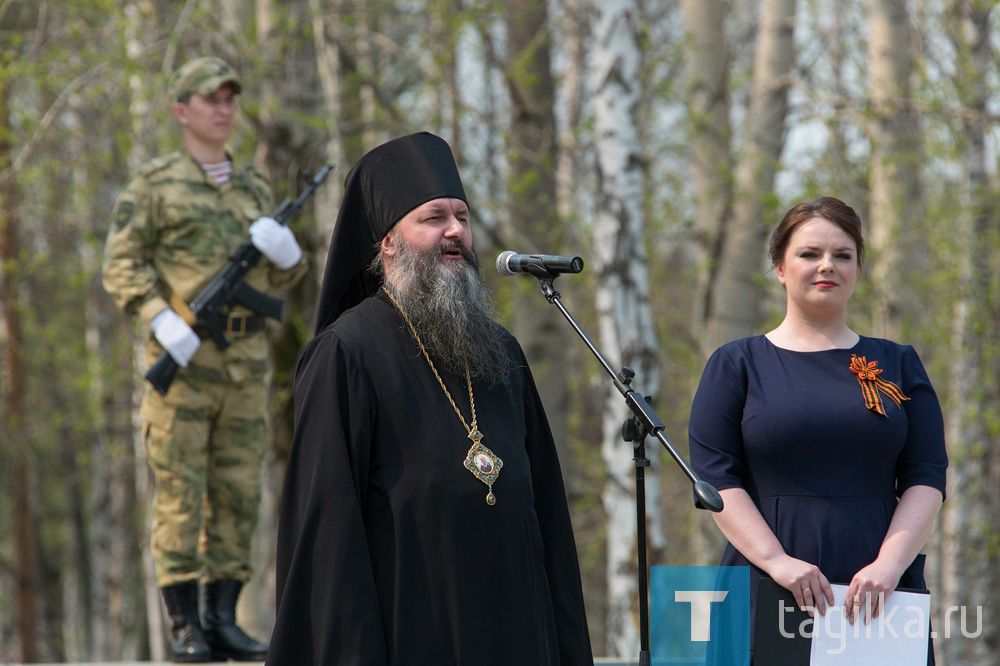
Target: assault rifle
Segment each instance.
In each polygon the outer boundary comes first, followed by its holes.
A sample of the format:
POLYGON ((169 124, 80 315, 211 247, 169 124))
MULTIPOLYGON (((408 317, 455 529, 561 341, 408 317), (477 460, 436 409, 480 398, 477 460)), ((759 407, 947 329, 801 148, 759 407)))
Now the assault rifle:
MULTIPOLYGON (((172 298, 172 306, 195 328, 207 332, 221 351, 230 345, 225 336, 227 316, 226 312, 232 304, 239 303, 265 316, 279 320, 283 317, 284 302, 257 291, 242 281, 246 274, 256 266, 262 253, 247 239, 235 251, 224 268, 220 271, 189 306, 178 298, 172 298)), ((302 207, 333 169, 333 164, 326 164, 310 181, 308 185, 296 199, 286 198, 272 216, 280 224, 287 225, 298 213, 302 207)), ((164 351, 155 362, 143 375, 161 395, 165 395, 173 380, 179 366, 169 353, 164 351)))

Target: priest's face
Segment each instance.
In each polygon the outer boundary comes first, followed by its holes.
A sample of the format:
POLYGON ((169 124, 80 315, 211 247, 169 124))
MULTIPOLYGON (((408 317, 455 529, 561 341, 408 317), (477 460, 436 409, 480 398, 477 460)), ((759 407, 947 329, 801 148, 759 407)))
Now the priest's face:
POLYGON ((381 248, 386 268, 390 268, 399 248, 395 244, 396 237, 421 254, 436 252, 441 263, 453 271, 459 271, 474 263, 471 259, 473 246, 470 211, 465 202, 456 198, 438 198, 415 208, 398 221, 382 240, 381 248))
POLYGON ((448 372, 462 376, 467 366, 472 380, 497 385, 505 384, 510 372, 510 359, 502 329, 496 322, 496 315, 474 251, 466 247, 457 239, 440 238, 437 245, 428 244, 423 249, 407 241, 404 234, 393 234, 388 246, 394 260, 390 263, 387 251, 380 252, 373 263, 372 269, 383 274, 386 289, 392 292, 402 310, 407 313, 427 352, 438 366, 448 372), (461 250, 453 257, 452 249, 461 250))

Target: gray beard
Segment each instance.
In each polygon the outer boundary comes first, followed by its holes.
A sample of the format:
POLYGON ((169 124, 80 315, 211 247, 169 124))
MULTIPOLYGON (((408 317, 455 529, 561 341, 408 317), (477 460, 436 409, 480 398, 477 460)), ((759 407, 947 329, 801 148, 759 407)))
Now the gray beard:
MULTIPOLYGON (((479 269, 479 263, 474 251, 466 249, 459 242, 445 243, 444 248, 453 245, 461 249, 467 262, 456 271, 441 263, 441 246, 429 254, 423 254, 397 236, 392 239, 397 251, 388 270, 384 270, 385 284, 409 318, 429 356, 440 369, 462 377, 467 366, 472 380, 494 386, 508 383, 511 361, 505 342, 503 330, 496 320, 496 312, 479 269)), ((383 268, 380 254, 375 261, 383 268)))

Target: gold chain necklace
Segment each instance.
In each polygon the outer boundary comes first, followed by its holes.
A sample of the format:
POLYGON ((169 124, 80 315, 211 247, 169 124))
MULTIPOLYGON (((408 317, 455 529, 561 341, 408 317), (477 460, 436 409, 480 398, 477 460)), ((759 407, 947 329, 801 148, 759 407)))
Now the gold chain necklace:
POLYGON ((477 478, 488 486, 489 491, 486 497, 487 504, 491 506, 497 502, 491 486, 496 482, 504 462, 487 447, 480 442, 483 436, 478 429, 474 398, 468 362, 465 363, 465 373, 469 395, 471 411, 471 423, 467 423, 438 372, 409 317, 389 290, 383 286, 383 290, 403 317, 429 366, 447 398, 473 443, 464 460, 464 466, 477 478))

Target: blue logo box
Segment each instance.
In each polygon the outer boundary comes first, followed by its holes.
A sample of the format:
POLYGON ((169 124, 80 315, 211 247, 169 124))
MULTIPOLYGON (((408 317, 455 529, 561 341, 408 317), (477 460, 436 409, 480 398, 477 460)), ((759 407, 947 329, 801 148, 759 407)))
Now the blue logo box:
POLYGON ((693 666, 701 664, 738 665, 749 661, 749 649, 752 629, 751 596, 751 568, 744 566, 722 567, 696 566, 652 566, 650 573, 650 651, 653 664, 677 666, 693 666))

